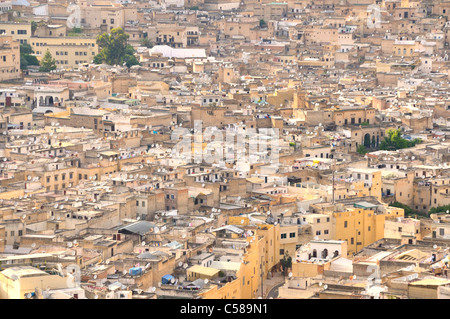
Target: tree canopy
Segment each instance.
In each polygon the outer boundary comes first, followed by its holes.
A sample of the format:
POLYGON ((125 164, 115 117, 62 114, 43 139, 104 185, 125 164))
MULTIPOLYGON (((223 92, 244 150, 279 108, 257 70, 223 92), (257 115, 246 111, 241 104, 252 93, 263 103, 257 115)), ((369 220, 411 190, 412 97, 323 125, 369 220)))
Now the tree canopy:
POLYGON ((39 71, 42 72, 49 72, 53 70, 56 70, 57 66, 56 65, 56 61, 52 56, 49 50, 47 50, 42 59, 40 63, 41 68, 40 66, 39 71))
POLYGON ((97 43, 101 49, 99 54, 94 57, 94 63, 98 64, 103 63, 111 65, 125 65, 128 67, 139 64, 138 59, 134 56, 135 50, 131 45, 128 45, 128 41, 129 35, 124 32, 122 28, 114 28, 108 33, 105 32, 97 37, 97 43))
POLYGON ((149 48, 152 48, 154 45, 151 40, 147 37, 144 37, 140 42, 141 46, 149 48))
POLYGON ((408 206, 399 202, 396 201, 396 202, 389 204, 389 206, 394 207, 400 208, 404 209, 405 215, 405 216, 409 216, 413 214, 413 210, 408 206))
POLYGON ((441 213, 442 212, 450 211, 450 205, 446 205, 444 206, 432 207, 429 212, 429 214, 441 213))
POLYGON ((31 21, 31 31, 33 36, 38 27, 38 23, 35 21, 31 21))
POLYGON ((284 273, 286 273, 286 270, 292 267, 292 258, 287 251, 286 251, 282 259, 281 260, 281 264, 283 268, 284 273))
POLYGON ((400 129, 394 130, 391 129, 387 131, 388 135, 384 137, 385 138, 381 141, 379 149, 382 150, 394 150, 407 148, 412 147, 422 142, 420 139, 408 140, 404 138, 401 137, 401 131, 400 129))
POLYGON ((365 155, 368 151, 364 145, 362 144, 360 144, 357 149, 357 152, 361 155, 365 155))
POLYGON ((267 24, 264 19, 260 19, 259 24, 260 28, 266 28, 267 26, 267 24))
POLYGON ((35 56, 30 54, 34 53, 30 45, 26 43, 20 45, 20 66, 22 70, 27 68, 30 65, 39 65, 39 62, 35 56))

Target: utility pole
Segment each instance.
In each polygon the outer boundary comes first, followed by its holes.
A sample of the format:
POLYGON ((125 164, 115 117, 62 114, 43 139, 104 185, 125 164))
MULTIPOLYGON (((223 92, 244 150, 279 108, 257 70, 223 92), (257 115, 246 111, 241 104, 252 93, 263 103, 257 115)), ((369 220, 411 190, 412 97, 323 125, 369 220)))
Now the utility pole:
MULTIPOLYGON (((334 196, 335 190, 335 171, 334 166, 333 164, 332 180, 333 178, 332 183, 332 202, 334 206, 335 203, 335 194, 334 196)), ((333 160, 334 162, 334 159, 333 160)))
POLYGON ((332 203, 334 206, 335 202, 335 170, 336 166, 335 151, 333 147, 331 150, 331 152, 333 156, 332 173, 332 203))

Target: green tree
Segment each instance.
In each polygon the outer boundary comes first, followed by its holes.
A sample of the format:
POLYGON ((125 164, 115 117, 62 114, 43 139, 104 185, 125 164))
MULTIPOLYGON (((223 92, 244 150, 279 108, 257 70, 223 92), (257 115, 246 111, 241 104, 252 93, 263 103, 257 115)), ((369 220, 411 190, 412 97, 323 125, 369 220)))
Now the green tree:
POLYGON ((101 49, 98 57, 94 57, 94 63, 100 64, 97 62, 105 63, 111 65, 127 65, 128 68, 139 63, 134 55, 135 51, 133 47, 127 44, 129 36, 130 35, 126 34, 122 28, 114 28, 108 33, 104 33, 97 37, 97 43, 101 49))
POLYGON ((42 59, 40 65, 39 72, 49 72, 53 70, 56 70, 57 66, 56 65, 56 61, 52 56, 48 49, 42 59))
POLYGON ((394 130, 391 129, 387 131, 388 135, 384 137, 380 144, 380 150, 394 150, 407 148, 412 147, 422 142, 420 139, 415 139, 411 141, 408 140, 401 137, 401 131, 400 129, 394 130))
POLYGON ((24 44, 20 44, 20 54, 31 54, 33 53, 31 45, 27 43, 22 43, 24 44))
POLYGON ((98 54, 94 57, 93 62, 95 64, 101 64, 103 63, 101 54, 98 54))
POLYGON ((31 21, 31 29, 32 35, 34 35, 36 30, 37 30, 38 25, 36 21, 31 21))
POLYGON ((357 149, 357 152, 361 155, 365 155, 368 151, 364 145, 362 144, 360 144, 357 149))
POLYGON ((140 45, 144 47, 151 48, 154 46, 154 45, 148 37, 144 37, 140 42, 140 45))
POLYGON ((126 54, 124 57, 124 63, 129 69, 131 66, 138 65, 139 65, 139 62, 135 56, 130 54, 126 54))
POLYGON ((20 66, 22 70, 26 69, 30 65, 39 65, 39 61, 37 59, 34 55, 30 55, 34 52, 33 51, 30 45, 26 43, 20 45, 20 66))
POLYGON ((446 212, 447 210, 450 211, 450 205, 446 205, 444 206, 432 207, 429 212, 429 214, 433 214, 442 212, 446 212))
POLYGON ((35 57, 37 56, 31 55, 24 55, 24 57, 26 60, 28 64, 28 65, 39 66, 39 62, 37 58, 35 57))
POLYGON ((281 259, 281 264, 283 268, 284 275, 286 275, 286 272, 288 268, 292 267, 292 259, 288 252, 286 251, 284 255, 282 261, 281 259))
POLYGON ((28 68, 28 63, 26 58, 22 55, 20 57, 20 67, 23 71, 24 70, 28 68))
POLYGON ((260 28, 266 28, 267 26, 267 24, 264 19, 260 19, 259 24, 260 28))
POLYGON ((410 207, 406 205, 396 201, 396 202, 389 204, 389 206, 394 207, 400 208, 404 209, 405 215, 405 216, 409 216, 413 215, 413 211, 410 207))
POLYGON ((83 33, 83 29, 79 27, 73 27, 69 32, 68 30, 67 35, 70 36, 79 36, 83 33))

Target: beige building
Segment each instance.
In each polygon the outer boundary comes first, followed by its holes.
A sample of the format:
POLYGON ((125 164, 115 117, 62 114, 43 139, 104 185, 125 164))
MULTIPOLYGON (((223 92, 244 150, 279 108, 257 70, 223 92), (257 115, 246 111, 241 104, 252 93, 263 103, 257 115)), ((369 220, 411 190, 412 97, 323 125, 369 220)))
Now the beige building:
POLYGON ((10 80, 13 79, 17 79, 21 77, 20 62, 20 50, 18 41, 14 41, 12 36, 0 36, 0 81, 10 80))
POLYGON ((31 36, 31 25, 30 23, 8 22, 0 22, 0 35, 5 35, 10 36, 21 44, 26 43, 28 43, 31 36))
POLYGON ((303 221, 308 223, 311 227, 312 234, 314 238, 316 237, 319 239, 329 240, 332 239, 331 231, 332 227, 332 221, 330 216, 325 214, 305 214, 301 216, 303 221))
POLYGON ((56 61, 57 68, 64 69, 68 69, 77 68, 80 63, 91 63, 95 55, 97 55, 99 51, 95 38, 83 37, 31 37, 30 43, 35 54, 40 61, 48 49, 52 56, 56 61))
POLYGON ((385 233, 384 238, 392 238, 401 239, 406 236, 409 237, 421 240, 420 221, 416 219, 408 218, 396 218, 398 219, 385 220, 385 233))
POLYGON ((125 12, 123 6, 119 3, 115 3, 108 1, 96 1, 89 4, 84 1, 80 2, 81 10, 81 25, 86 28, 91 29, 98 29, 102 32, 110 32, 114 28, 118 27, 123 28, 125 24, 125 12))
POLYGON ((287 254, 290 256, 294 256, 297 248, 297 244, 299 243, 298 234, 298 225, 294 224, 295 225, 281 225, 280 229, 280 233, 279 246, 280 246, 279 257, 278 259, 282 259, 285 254, 287 254))
POLYGON ((70 283, 67 277, 63 277, 59 275, 51 275, 46 272, 30 266, 23 266, 21 267, 14 267, 8 268, 0 272, 0 299, 26 299, 29 294, 36 294, 36 290, 42 297, 43 290, 48 289, 54 290, 55 289, 62 289, 69 288, 70 283))

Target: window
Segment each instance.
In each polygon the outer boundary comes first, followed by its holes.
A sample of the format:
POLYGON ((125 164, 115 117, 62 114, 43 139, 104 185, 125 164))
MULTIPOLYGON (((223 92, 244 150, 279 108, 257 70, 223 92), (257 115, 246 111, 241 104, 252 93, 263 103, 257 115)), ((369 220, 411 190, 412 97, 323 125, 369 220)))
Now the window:
POLYGON ((139 201, 136 201, 136 206, 139 206, 139 201))
POLYGON ((354 238, 351 238, 351 244, 354 244, 354 238))
POLYGON ((280 249, 280 255, 284 255, 284 249, 280 249))
POLYGON ((290 238, 295 238, 295 232, 291 232, 293 233, 290 233, 290 238))
POLYGON ((320 236, 321 235, 321 231, 319 230, 320 231, 316 231, 316 236, 320 236))
POLYGON ((348 224, 348 222, 346 221, 344 221, 344 228, 347 228, 348 224))
POLYGON ((287 234, 285 233, 283 234, 281 234, 281 239, 286 239, 287 238, 287 234))
POLYGON ((329 230, 324 230, 324 234, 326 235, 329 234, 329 230))
POLYGON ((145 203, 146 202, 142 201, 142 205, 140 206, 145 207, 145 203))

